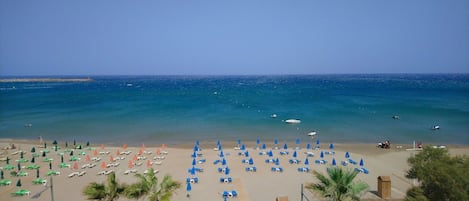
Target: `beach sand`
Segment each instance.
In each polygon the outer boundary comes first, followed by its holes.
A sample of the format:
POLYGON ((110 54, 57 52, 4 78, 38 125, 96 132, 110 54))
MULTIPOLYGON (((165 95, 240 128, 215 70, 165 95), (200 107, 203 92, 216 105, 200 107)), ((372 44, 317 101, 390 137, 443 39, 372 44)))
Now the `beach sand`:
MULTIPOLYGON (((334 144, 335 155, 325 154, 325 158, 329 165, 316 164, 315 160, 320 158, 320 151, 329 151, 329 144, 321 144, 321 149, 315 150, 306 150, 303 143, 297 153, 297 158, 301 160, 301 164, 291 164, 287 161, 292 158, 295 144, 289 144, 289 155, 280 155, 279 152, 284 150, 282 145, 278 150, 273 150, 274 158, 279 158, 283 172, 272 172, 271 168, 274 164, 264 162, 269 156, 259 155, 260 150, 254 149, 256 142, 246 142, 246 147, 256 166, 258 172, 246 172, 245 167, 250 166, 242 163, 246 157, 237 155, 241 150, 235 150, 236 142, 228 142, 222 141, 223 150, 232 179, 232 183, 220 183, 219 178, 228 176, 216 170, 223 165, 214 163, 219 157, 220 152, 214 150, 217 142, 205 142, 201 141, 200 144, 202 156, 196 159, 206 159, 205 163, 195 165, 204 171, 194 175, 199 178, 199 182, 191 184, 192 191, 186 192, 186 178, 192 176, 187 170, 192 167, 193 144, 184 144, 167 146, 163 149, 162 145, 147 144, 143 150, 152 154, 142 154, 148 159, 138 161, 143 165, 133 167, 140 173, 147 169, 147 160, 154 162, 157 150, 168 152, 161 165, 153 164, 152 168, 160 170, 156 175, 161 178, 166 174, 170 174, 174 180, 181 182, 181 188, 176 191, 171 200, 180 201, 188 200, 192 201, 223 200, 221 192, 234 190, 238 191, 238 196, 227 200, 249 201, 272 200, 279 196, 288 196, 289 200, 300 200, 301 185, 317 181, 312 173, 298 172, 298 167, 305 167, 303 163, 306 158, 305 152, 313 152, 314 156, 309 158, 309 168, 324 173, 331 163, 333 157, 337 160, 337 165, 341 166, 341 161, 345 160, 345 152, 349 151, 352 158, 358 162, 363 158, 365 165, 370 174, 359 173, 356 179, 368 183, 370 187, 369 191, 363 196, 363 200, 380 200, 377 194, 377 176, 390 176, 392 185, 392 198, 396 200, 404 199, 406 190, 411 187, 413 181, 405 178, 405 173, 408 168, 407 160, 414 152, 405 150, 412 145, 398 145, 403 147, 397 149, 395 144, 391 149, 378 149, 375 144, 334 144)), ((121 147, 103 145, 104 149, 99 145, 91 145, 97 152, 102 161, 96 162, 86 161, 86 155, 93 156, 94 151, 83 146, 84 155, 80 156, 81 160, 77 161, 78 170, 72 170, 75 163, 67 160, 71 157, 68 151, 64 153, 64 162, 70 164, 72 168, 58 168, 61 159, 59 154, 52 150, 52 143, 47 141, 50 152, 46 156, 53 158, 53 170, 61 171, 59 176, 53 176, 53 191, 55 200, 87 200, 82 194, 83 189, 90 181, 103 182, 107 176, 96 174, 103 170, 100 164, 104 161, 109 164, 111 155, 116 158, 117 151, 132 151, 131 155, 123 155, 126 159, 115 161, 121 164, 116 167, 106 168, 105 170, 115 170, 118 182, 130 184, 136 181, 132 173, 124 176, 124 171, 128 170, 129 160, 132 160, 142 147, 129 147, 125 150, 121 147), (80 177, 76 176, 68 177, 72 172, 80 172, 86 169, 86 174, 80 177), (82 165, 95 162, 96 167, 81 169, 82 165), (110 152, 100 156, 99 152, 110 152)), ((37 201, 46 201, 51 200, 50 189, 42 185, 33 185, 32 180, 36 178, 36 170, 22 170, 30 174, 21 178, 23 188, 31 191, 31 196, 14 197, 10 194, 17 190, 16 183, 19 178, 10 176, 10 171, 5 171, 5 177, 13 182, 8 186, 0 186, 0 200, 30 200, 32 196, 42 192, 37 201)), ((16 167, 20 154, 12 155, 19 150, 25 151, 24 158, 30 160, 32 156, 31 149, 34 145, 37 154, 44 148, 39 148, 39 141, 0 139, 0 147, 5 147, 12 143, 16 144, 16 149, 10 150, 1 150, 0 158, 8 156, 12 165, 16 167)), ((42 161, 43 157, 39 156, 36 160, 36 164, 40 165, 40 177, 49 180, 45 175, 49 170, 49 163, 42 161)), ((450 153, 455 154, 469 154, 469 146, 450 146, 450 153)), ((305 191, 307 198, 316 200, 320 198, 306 190, 305 191)), ((64 150, 64 142, 59 142, 60 152, 64 150)), ((273 147, 272 143, 267 143, 267 151, 273 147)), ((6 161, 0 161, 1 168, 6 165, 6 161)), ((78 156, 80 150, 74 150, 74 156, 78 156)), ((346 167, 353 168, 360 166, 350 164, 346 167)), ((119 200, 128 200, 122 196, 119 200)), ((32 164, 28 162, 21 165, 32 164)))

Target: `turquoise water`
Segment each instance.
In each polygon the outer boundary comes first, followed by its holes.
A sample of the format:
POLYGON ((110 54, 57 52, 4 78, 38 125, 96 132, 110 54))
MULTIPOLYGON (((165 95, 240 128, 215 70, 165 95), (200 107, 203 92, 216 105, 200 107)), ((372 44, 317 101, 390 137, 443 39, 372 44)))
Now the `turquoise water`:
POLYGON ((293 143, 297 137, 305 141, 312 140, 305 134, 313 130, 317 131, 320 140, 334 142, 376 142, 388 139, 392 142, 401 143, 410 143, 414 140, 431 143, 469 144, 469 75, 324 75, 278 76, 111 76, 92 77, 95 82, 59 83, 0 83, 0 138, 25 138, 36 139, 39 135, 46 139, 91 141, 96 143, 127 142, 138 144, 142 142, 153 143, 177 143, 192 142, 197 139, 204 140, 222 139, 227 140, 253 140, 260 138, 266 142, 276 139, 293 143), (301 124, 289 125, 281 120, 296 118, 303 120, 301 124), (429 129, 434 125, 440 125, 442 129, 435 131, 429 129), (393 115, 400 115, 400 120, 391 119, 393 115), (277 114, 278 118, 271 118, 271 114, 277 114), (25 127, 30 122, 32 127, 25 127))

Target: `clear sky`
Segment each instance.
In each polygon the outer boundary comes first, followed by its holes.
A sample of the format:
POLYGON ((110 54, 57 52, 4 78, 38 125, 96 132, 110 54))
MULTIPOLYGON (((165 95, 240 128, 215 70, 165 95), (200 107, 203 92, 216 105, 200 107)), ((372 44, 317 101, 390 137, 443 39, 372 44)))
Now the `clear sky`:
POLYGON ((268 0, 264 1, 252 0, 147 0, 54 0, 0 0, 0 75, 113 75, 236 74, 313 74, 336 73, 469 73, 469 0, 307 0, 268 0))

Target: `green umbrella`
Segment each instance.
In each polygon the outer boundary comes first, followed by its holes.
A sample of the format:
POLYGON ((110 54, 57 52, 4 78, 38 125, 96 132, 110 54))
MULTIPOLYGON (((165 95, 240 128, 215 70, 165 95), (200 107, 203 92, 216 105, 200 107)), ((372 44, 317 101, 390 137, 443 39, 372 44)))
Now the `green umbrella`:
POLYGON ((35 163, 35 157, 32 157, 31 162, 31 163, 35 163))
POLYGON ((46 152, 44 150, 42 153, 42 157, 46 157, 46 152))
POLYGON ((4 180, 2 179, 4 179, 4 174, 3 170, 0 170, 0 179, 4 180))
POLYGON ((35 151, 35 147, 32 147, 31 150, 32 153, 35 153, 36 149, 35 151))
POLYGON ((68 142, 65 142, 65 147, 68 147, 68 142))
POLYGON ((58 147, 56 145, 54 148, 55 153, 56 152, 57 152, 58 147))
POLYGON ((57 146, 58 143, 55 139, 52 144, 56 146, 57 146))
POLYGON ((76 146, 76 140, 74 140, 73 143, 74 146, 76 146))
POLYGON ((22 186, 21 179, 18 179, 18 180, 16 184, 17 187, 21 187, 22 186))
POLYGON ((90 146, 90 142, 88 141, 86 144, 87 148, 88 147, 90 146))
POLYGON ((61 156, 61 163, 65 162, 64 161, 64 158, 62 154, 61 156))
POLYGON ((74 153, 73 150, 70 152, 70 156, 73 156, 74 153))
POLYGON ((49 167, 50 171, 52 168, 52 164, 53 163, 49 162, 49 167))
POLYGON ((18 171, 22 170, 21 169, 21 166, 19 162, 17 165, 18 171))
POLYGON ((21 160, 23 157, 24 159, 24 154, 21 150, 20 155, 21 160))
POLYGON ((40 168, 36 169, 36 178, 39 178, 39 169, 40 168))
POLYGON ((9 164, 9 159, 10 161, 9 157, 6 157, 6 164, 9 164))
POLYGON ((44 148, 47 148, 47 144, 45 142, 44 144, 44 148))

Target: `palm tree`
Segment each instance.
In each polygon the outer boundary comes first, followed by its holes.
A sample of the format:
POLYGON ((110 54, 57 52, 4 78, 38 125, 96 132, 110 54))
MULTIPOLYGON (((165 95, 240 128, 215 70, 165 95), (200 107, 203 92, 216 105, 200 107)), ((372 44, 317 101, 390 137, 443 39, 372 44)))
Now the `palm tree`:
POLYGON ((158 184, 158 179, 155 174, 153 169, 151 167, 148 171, 148 174, 143 175, 139 174, 134 175, 140 180, 138 182, 130 185, 126 189, 124 193, 128 199, 138 199, 142 197, 148 197, 148 200, 153 201, 169 201, 169 199, 172 195, 175 190, 181 186, 179 182, 172 180, 171 176, 167 175, 164 176, 160 184, 158 184))
POLYGON ((107 179, 106 184, 93 182, 87 185, 83 191, 83 194, 86 195, 88 200, 102 200, 111 201, 116 200, 119 198, 119 194, 122 194, 126 186, 121 184, 117 183, 115 174, 113 171, 112 173, 108 175, 107 179))
POLYGON ((359 173, 350 169, 343 169, 340 167, 330 167, 327 172, 327 176, 318 172, 314 171, 314 174, 319 181, 319 183, 313 184, 308 185, 307 188, 311 189, 319 193, 326 198, 328 198, 334 201, 356 201, 360 200, 360 196, 368 189, 368 185, 363 182, 357 182, 359 183, 352 182, 357 175, 359 173))

